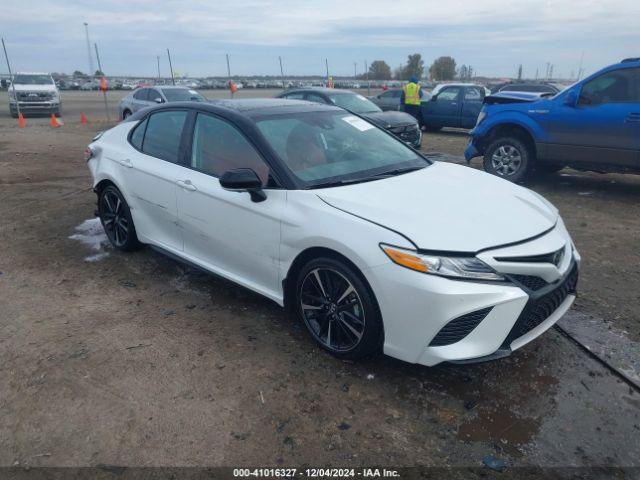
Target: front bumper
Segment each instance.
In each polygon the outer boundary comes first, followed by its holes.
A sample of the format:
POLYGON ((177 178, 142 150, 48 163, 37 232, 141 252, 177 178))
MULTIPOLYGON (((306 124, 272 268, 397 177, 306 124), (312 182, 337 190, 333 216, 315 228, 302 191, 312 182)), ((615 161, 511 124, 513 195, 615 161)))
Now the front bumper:
POLYGON ((478 149, 474 143, 474 139, 475 138, 471 137, 467 146, 464 152, 464 156, 467 161, 469 161, 473 158, 477 157, 481 155, 481 153, 478 149))
MULTIPOLYGON (((21 112, 26 113, 47 113, 59 110, 60 106, 60 102, 18 102, 19 107, 21 112)), ((17 112, 16 102, 12 101, 10 104, 10 110, 12 113, 17 112)))
MULTIPOLYGON (((368 278, 378 300, 384 323, 385 338, 384 353, 408 362, 431 366, 443 362, 480 362, 505 356, 536 338, 558 321, 574 302, 580 258, 562 224, 533 242, 482 253, 483 260, 492 255, 503 256, 510 251, 518 252, 527 247, 530 255, 556 250, 559 244, 565 245, 568 255, 557 269, 557 278, 551 281, 550 266, 531 265, 532 271, 547 278, 546 286, 535 291, 516 281, 490 283, 454 280, 412 271, 391 263, 372 268, 368 278), (454 322, 471 318, 478 313, 489 311, 461 338, 451 343, 437 342, 446 325, 454 334, 459 327, 454 322)), ((511 269, 520 276, 526 273, 529 264, 506 265, 506 277, 511 269)))

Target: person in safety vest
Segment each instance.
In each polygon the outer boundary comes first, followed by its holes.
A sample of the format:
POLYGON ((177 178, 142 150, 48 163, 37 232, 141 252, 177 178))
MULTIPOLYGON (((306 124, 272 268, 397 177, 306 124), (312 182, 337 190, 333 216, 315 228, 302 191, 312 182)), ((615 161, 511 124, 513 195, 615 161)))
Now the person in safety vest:
POLYGON ((403 88, 401 98, 401 104, 403 107, 404 111, 412 115, 420 122, 421 110, 421 99, 423 95, 421 88, 416 77, 412 76, 407 84, 403 88))

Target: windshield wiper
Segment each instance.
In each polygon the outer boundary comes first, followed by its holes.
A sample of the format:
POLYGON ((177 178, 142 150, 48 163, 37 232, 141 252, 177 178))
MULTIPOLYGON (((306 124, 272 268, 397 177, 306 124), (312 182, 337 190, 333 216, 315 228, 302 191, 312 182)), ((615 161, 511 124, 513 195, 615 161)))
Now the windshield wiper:
POLYGON ((399 168, 365 177, 352 179, 346 179, 323 183, 314 185, 309 187, 311 189, 324 188, 354 184, 377 180, 415 171, 425 168, 424 166, 413 167, 399 168))

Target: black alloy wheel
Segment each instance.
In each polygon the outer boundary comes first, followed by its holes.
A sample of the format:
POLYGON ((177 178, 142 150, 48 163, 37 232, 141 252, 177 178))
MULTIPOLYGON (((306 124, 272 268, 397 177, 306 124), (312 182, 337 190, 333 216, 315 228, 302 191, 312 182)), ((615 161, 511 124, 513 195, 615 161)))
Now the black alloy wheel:
POLYGON ((377 304, 371 293, 358 274, 350 267, 334 259, 324 258, 310 262, 302 271, 298 279, 298 311, 314 340, 323 348, 340 357, 347 358, 359 358, 380 349, 382 338, 382 324, 377 304))
POLYGON ((140 246, 136 233, 129 207, 119 190, 114 186, 110 185, 103 189, 99 194, 98 207, 99 215, 104 229, 110 242, 116 249, 124 251, 130 251, 138 249, 140 246))

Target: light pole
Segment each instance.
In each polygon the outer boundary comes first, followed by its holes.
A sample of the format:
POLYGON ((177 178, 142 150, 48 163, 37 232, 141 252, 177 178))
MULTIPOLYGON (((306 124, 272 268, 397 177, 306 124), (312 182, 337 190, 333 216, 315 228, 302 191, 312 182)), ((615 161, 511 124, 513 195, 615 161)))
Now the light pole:
POLYGON ((89 39, 88 23, 84 22, 85 31, 86 37, 87 49, 89 65, 89 69, 88 76, 93 77, 95 72, 94 67, 92 56, 90 38, 89 39))

